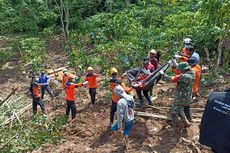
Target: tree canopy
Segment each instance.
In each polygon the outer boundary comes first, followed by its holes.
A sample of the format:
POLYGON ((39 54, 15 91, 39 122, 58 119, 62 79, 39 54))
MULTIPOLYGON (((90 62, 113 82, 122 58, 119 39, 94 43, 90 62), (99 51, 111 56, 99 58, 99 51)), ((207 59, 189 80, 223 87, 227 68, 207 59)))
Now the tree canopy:
POLYGON ((178 0, 87 0, 32 0, 0 0, 0 24, 1 28, 0 35, 25 35, 25 37, 39 37, 43 39, 55 34, 59 34, 63 33, 66 40, 66 50, 69 56, 69 64, 73 66, 83 67, 89 65, 102 63, 102 67, 106 68, 107 66, 119 65, 123 68, 134 66, 142 57, 147 55, 148 51, 152 48, 162 51, 163 57, 167 57, 173 54, 181 48, 183 38, 189 37, 193 39, 196 49, 205 60, 213 59, 217 59, 217 67, 224 60, 222 54, 226 54, 225 58, 229 58, 229 56, 221 44, 229 37, 230 24, 230 14, 229 12, 230 4, 228 0, 219 0, 221 1, 211 0, 204 1, 198 0, 190 0, 186 1, 178 0), (105 57, 110 54, 113 60, 105 57), (89 60, 83 57, 93 58, 93 60, 89 60), (76 58, 81 59, 76 62, 76 58))

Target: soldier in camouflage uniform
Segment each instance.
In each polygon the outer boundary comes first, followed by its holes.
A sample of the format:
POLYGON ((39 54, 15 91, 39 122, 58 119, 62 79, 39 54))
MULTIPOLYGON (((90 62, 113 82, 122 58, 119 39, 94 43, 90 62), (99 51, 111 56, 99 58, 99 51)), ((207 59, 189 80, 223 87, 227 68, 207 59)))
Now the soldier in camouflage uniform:
POLYGON ((173 104, 171 105, 171 109, 170 111, 173 122, 177 122, 179 118, 180 117, 184 123, 185 127, 187 127, 191 125, 191 123, 189 122, 191 119, 191 113, 189 105, 191 103, 192 95, 192 90, 193 82, 195 78, 195 74, 191 71, 187 62, 180 62, 177 68, 181 73, 180 75, 170 76, 166 75, 163 71, 159 72, 162 74, 163 78, 163 80, 168 81, 170 81, 174 83, 177 83, 176 90, 177 88, 175 98, 173 104), (185 110, 185 112, 183 112, 183 108, 187 108, 185 110))

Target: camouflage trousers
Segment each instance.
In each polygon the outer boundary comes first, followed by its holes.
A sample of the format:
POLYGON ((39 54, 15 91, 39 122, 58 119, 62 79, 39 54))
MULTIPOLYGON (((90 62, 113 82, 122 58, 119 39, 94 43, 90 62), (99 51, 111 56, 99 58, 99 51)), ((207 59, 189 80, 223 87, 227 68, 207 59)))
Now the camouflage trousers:
POLYGON ((175 103, 174 102, 171 106, 170 113, 172 120, 173 121, 177 122, 177 120, 178 122, 180 117, 182 121, 185 121, 187 119, 189 121, 193 120, 192 119, 192 114, 190 108, 190 106, 188 105, 179 105, 175 103))

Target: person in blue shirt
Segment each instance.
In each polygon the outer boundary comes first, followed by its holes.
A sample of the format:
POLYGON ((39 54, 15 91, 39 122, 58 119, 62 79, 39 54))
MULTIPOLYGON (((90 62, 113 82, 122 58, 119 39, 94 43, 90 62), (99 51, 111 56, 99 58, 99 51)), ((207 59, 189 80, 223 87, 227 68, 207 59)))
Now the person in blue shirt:
POLYGON ((183 40, 184 48, 185 48, 189 50, 190 50, 190 57, 193 57, 197 59, 199 65, 200 63, 200 55, 196 52, 195 51, 194 47, 193 46, 192 39, 188 38, 186 38, 183 40))
POLYGON ((49 87, 48 83, 50 80, 49 76, 46 74, 45 74, 44 70, 41 70, 39 77, 39 84, 41 84, 41 97, 43 100, 45 92, 45 89, 52 98, 53 100, 53 96, 49 87))

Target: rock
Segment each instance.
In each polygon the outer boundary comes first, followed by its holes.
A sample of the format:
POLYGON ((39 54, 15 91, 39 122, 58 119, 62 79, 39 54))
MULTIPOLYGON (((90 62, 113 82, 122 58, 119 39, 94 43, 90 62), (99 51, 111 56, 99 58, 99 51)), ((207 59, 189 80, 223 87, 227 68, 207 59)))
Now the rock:
POLYGON ((92 135, 93 134, 89 131, 85 131, 83 135, 87 137, 91 137, 92 135))
POLYGON ((91 151, 91 148, 88 147, 84 150, 87 151, 91 151))
POLYGON ((157 132, 159 129, 155 127, 153 129, 154 132, 157 132))

